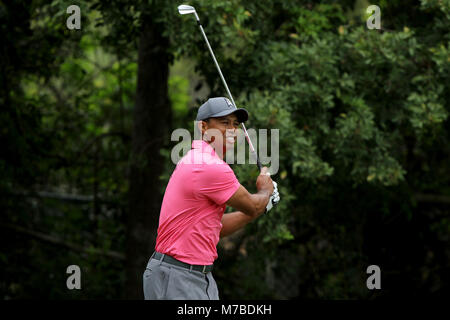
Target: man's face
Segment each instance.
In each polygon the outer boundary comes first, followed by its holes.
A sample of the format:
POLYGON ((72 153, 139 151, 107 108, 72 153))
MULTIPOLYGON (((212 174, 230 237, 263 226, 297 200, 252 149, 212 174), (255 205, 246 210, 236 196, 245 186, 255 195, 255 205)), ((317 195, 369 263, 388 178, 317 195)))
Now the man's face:
POLYGON ((235 143, 237 139, 237 130, 239 127, 240 123, 239 123, 235 114, 231 114, 226 116, 215 118, 211 118, 207 121, 203 121, 202 126, 202 133, 207 135, 215 145, 216 150, 220 150, 217 145, 222 139, 223 152, 225 153, 227 149, 233 148, 235 143), (222 138, 216 141, 216 137, 219 133, 222 138))

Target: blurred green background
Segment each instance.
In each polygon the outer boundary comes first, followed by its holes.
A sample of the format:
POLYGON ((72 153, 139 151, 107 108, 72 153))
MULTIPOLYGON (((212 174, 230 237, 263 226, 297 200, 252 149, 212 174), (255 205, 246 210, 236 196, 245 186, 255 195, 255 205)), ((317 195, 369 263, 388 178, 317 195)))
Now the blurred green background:
MULTIPOLYGON (((339 1, 246 0, 216 1, 197 0, 186 3, 195 6, 236 102, 250 112, 247 128, 280 129, 280 169, 274 180, 278 182, 282 202, 275 209, 236 234, 220 241, 214 273, 221 299, 386 299, 449 295, 450 287, 450 160, 450 0, 339 1), (381 290, 366 289, 366 268, 373 264, 381 267, 381 290), (372 3, 381 8, 381 30, 368 30, 366 9, 372 3)), ((165 187, 175 165, 170 160, 172 130, 180 127, 192 131, 196 110, 207 98, 226 94, 194 18, 177 14, 178 1, 139 0, 83 1, 15 1, 0 1, 0 144, 0 299, 143 299, 141 277, 154 246, 159 210, 165 187), (81 290, 66 289, 66 267, 73 264, 81 266, 81 290), (68 30, 66 8, 73 3, 81 8, 81 30, 68 30)), ((231 165, 242 185, 254 192, 257 169, 255 164, 231 165)))

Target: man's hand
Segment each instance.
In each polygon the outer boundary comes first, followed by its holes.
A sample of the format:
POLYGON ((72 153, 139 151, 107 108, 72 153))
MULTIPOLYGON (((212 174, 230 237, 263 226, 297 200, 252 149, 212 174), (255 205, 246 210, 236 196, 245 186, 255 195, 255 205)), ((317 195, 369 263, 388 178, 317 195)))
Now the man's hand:
POLYGON ((263 167, 260 174, 257 179, 256 183, 256 187, 258 191, 266 191, 270 195, 274 192, 274 187, 272 179, 270 178, 270 174, 267 167, 263 167))

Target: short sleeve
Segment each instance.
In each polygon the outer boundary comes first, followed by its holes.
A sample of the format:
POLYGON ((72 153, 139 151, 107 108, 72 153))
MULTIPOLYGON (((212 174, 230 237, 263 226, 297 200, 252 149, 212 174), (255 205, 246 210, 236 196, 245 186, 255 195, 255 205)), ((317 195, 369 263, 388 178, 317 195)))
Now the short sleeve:
POLYGON ((225 163, 215 163, 202 166, 202 169, 199 173, 198 186, 197 184, 198 191, 201 195, 207 197, 215 203, 221 205, 230 199, 233 194, 237 191, 240 186, 240 184, 231 168, 225 163))

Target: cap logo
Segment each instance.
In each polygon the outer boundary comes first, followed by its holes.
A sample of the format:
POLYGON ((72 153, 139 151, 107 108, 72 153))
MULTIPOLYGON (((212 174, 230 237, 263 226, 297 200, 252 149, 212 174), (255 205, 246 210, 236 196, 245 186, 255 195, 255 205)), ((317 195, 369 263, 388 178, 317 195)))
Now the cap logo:
POLYGON ((225 98, 225 100, 229 108, 233 108, 233 104, 231 103, 229 99, 225 98))

